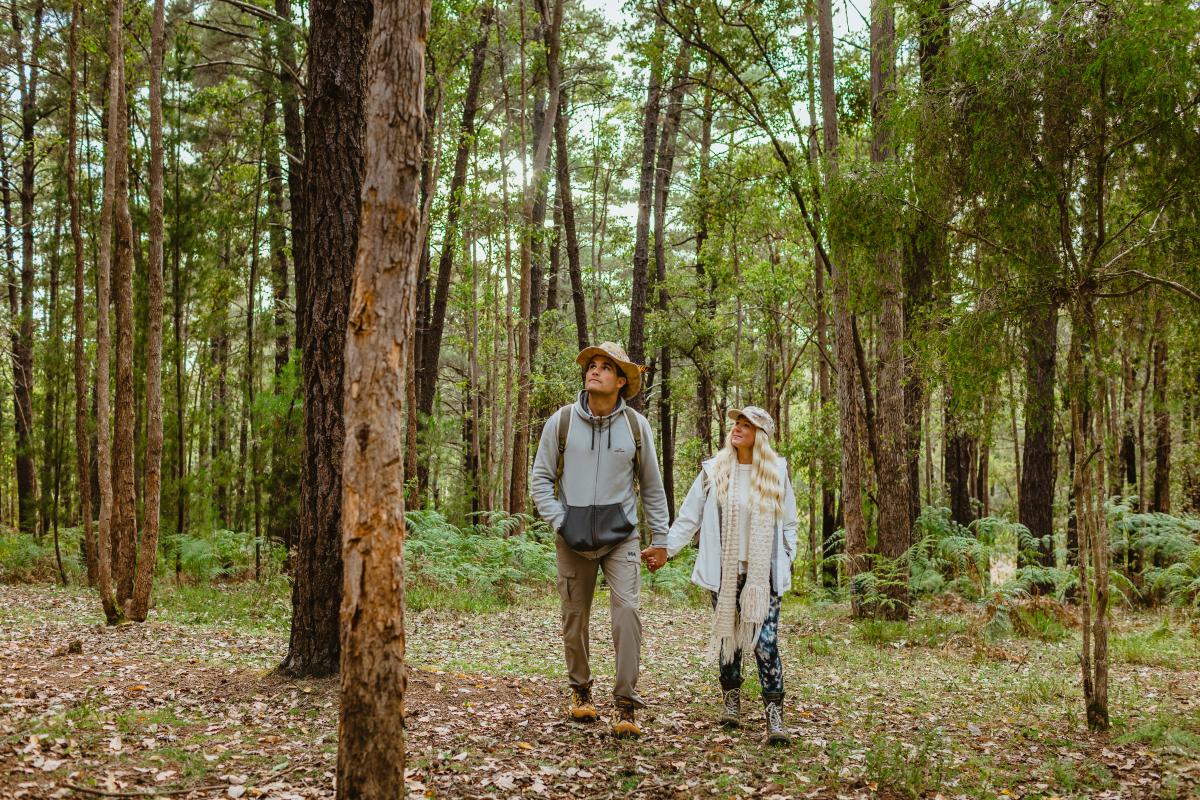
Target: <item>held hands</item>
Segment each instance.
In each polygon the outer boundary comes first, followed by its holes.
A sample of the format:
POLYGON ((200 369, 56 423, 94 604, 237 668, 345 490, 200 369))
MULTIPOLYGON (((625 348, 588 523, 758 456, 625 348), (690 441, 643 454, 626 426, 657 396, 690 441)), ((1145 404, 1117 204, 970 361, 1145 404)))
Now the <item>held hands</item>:
POLYGON ((650 571, 654 572, 664 566, 667 560, 667 548, 650 546, 645 549, 641 552, 641 557, 650 571))

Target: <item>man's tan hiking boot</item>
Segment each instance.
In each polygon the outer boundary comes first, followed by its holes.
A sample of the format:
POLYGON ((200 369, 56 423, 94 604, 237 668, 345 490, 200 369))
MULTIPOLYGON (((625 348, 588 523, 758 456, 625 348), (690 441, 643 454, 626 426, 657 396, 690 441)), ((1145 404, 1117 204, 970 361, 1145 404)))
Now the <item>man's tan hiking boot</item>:
POLYGON ((642 731, 635 719, 635 710, 630 707, 622 707, 618 709, 617 715, 612 725, 612 734, 618 738, 626 738, 635 739, 641 736, 642 731))
POLYGON ((569 712, 571 720, 579 722, 592 722, 597 720, 599 716, 597 709, 592 701, 589 688, 573 688, 571 706, 569 712))

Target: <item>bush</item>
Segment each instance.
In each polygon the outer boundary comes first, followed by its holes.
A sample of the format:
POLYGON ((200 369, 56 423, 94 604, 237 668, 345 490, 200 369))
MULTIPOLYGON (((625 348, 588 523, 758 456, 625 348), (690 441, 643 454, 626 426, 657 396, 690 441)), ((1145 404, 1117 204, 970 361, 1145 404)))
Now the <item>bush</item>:
MULTIPOLYGON (((187 576, 194 582, 207 582, 247 577, 253 574, 255 559, 255 537, 252 533, 218 529, 205 533, 172 534, 163 537, 158 566, 159 573, 175 571, 187 576)), ((282 546, 264 539, 261 544, 259 556, 262 570, 269 575, 277 574, 281 571, 286 554, 282 546)))
POLYGON ((1177 516, 1163 513, 1138 513, 1131 508, 1135 498, 1114 498, 1106 504, 1109 525, 1110 547, 1114 562, 1122 564, 1129 572, 1128 578, 1136 578, 1141 584, 1140 589, 1127 580, 1128 590, 1144 603, 1152 604, 1162 599, 1179 606, 1200 610, 1200 519, 1186 515, 1177 516))
POLYGON ((486 512, 479 516, 479 522, 460 528, 450 523, 437 510, 410 511, 406 516, 408 528, 404 551, 408 583, 412 588, 431 590, 466 589, 473 593, 494 595, 507 600, 513 599, 520 585, 553 583, 556 575, 555 551, 551 533, 544 523, 526 515, 511 515, 501 512, 486 512))
MULTIPOLYGON (((44 582, 55 581, 59 578, 58 563, 52 536, 44 536, 40 540, 30 535, 11 531, 0 532, 0 583, 44 582)), ((87 574, 81 548, 82 530, 78 528, 59 528, 59 549, 61 553, 63 569, 69 581, 77 581, 87 574)))

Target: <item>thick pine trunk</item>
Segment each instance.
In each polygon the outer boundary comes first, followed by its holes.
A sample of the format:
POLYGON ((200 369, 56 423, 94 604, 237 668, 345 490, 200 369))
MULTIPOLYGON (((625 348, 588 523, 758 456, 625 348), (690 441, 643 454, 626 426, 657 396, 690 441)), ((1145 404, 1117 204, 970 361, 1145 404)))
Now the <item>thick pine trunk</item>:
POLYGON ((341 682, 337 784, 337 798, 398 798, 405 793, 404 700, 406 685, 405 658, 403 541, 405 535, 403 481, 407 361, 412 357, 420 247, 419 178, 424 124, 423 101, 425 38, 429 29, 430 4, 425 0, 420 4, 381 4, 372 36, 368 64, 366 151, 361 230, 346 344, 346 443, 343 466, 344 593, 341 608, 341 682))
POLYGON ((304 323, 302 341, 305 398, 298 541, 294 560, 293 613, 288 652, 281 669, 294 676, 327 676, 337 671, 339 660, 339 611, 342 593, 341 501, 344 429, 343 414, 343 378, 347 316, 358 236, 363 166, 365 63, 372 13, 371 0, 320 0, 312 4, 305 124, 305 189, 308 237, 303 272, 304 323))
POLYGON ((1056 446, 1054 434, 1058 308, 1048 303, 1033 307, 1025 325, 1026 391, 1024 405, 1025 437, 1018 505, 1018 519, 1038 539, 1041 565, 1054 566, 1054 554, 1052 538, 1054 527, 1053 512, 1056 472, 1056 446))
MULTIPOLYGON (((715 294, 712 280, 705 266, 706 253, 705 247, 709 234, 709 199, 708 201, 713 119, 713 91, 709 86, 707 78, 711 77, 711 68, 706 76, 701 126, 698 181, 695 191, 698 197, 696 236, 695 267, 699 296, 706 296, 706 301, 699 307, 707 309, 710 318, 715 315, 715 294)), ((703 457, 708 457, 713 451, 712 428, 713 381, 711 363, 712 337, 706 334, 700 337, 696 344, 693 357, 697 373, 696 434, 700 440, 703 457)))
POLYGON ((1153 406, 1155 437, 1154 450, 1155 463, 1151 511, 1170 513, 1171 419, 1167 396, 1168 390, 1168 341, 1169 333, 1165 310, 1161 308, 1156 312, 1154 343, 1152 354, 1153 384, 1153 406))
POLYGON ((154 0, 151 33, 149 111, 150 137, 149 200, 148 330, 147 335, 146 390, 147 419, 145 469, 145 517, 134 589, 128 615, 135 621, 144 621, 148 614, 160 526, 161 492, 161 467, 163 447, 162 388, 163 308, 164 300, 163 273, 163 232, 164 228, 163 181, 162 69, 164 50, 164 0, 154 0))
POLYGON ((33 454, 33 352, 34 238, 35 168, 37 161, 35 134, 43 3, 38 0, 33 13, 33 32, 28 58, 25 53, 23 24, 17 3, 11 4, 11 20, 18 67, 16 71, 21 110, 21 176, 20 191, 22 246, 20 286, 19 324, 14 326, 14 379, 13 388, 16 443, 15 456, 18 498, 18 526, 23 533, 34 534, 37 528, 37 484, 33 454))

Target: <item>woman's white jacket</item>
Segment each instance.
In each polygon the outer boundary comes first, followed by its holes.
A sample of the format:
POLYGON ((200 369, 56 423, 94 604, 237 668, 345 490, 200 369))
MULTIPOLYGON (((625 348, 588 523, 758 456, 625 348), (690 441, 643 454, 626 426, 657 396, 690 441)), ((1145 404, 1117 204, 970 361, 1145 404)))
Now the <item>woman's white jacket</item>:
MULTIPOLYGON (((698 586, 713 591, 719 591, 721 572, 721 547, 720 514, 716 494, 711 488, 713 483, 712 471, 715 459, 710 459, 703 462, 701 471, 693 483, 668 534, 667 549, 669 559, 673 557, 689 544, 699 530, 699 552, 691 578, 698 586)), ((781 514, 775 519, 772 558, 772 593, 781 596, 791 587, 791 565, 796 553, 797 544, 796 533, 798 524, 795 498, 785 458, 778 457, 777 465, 784 490, 781 514)))

